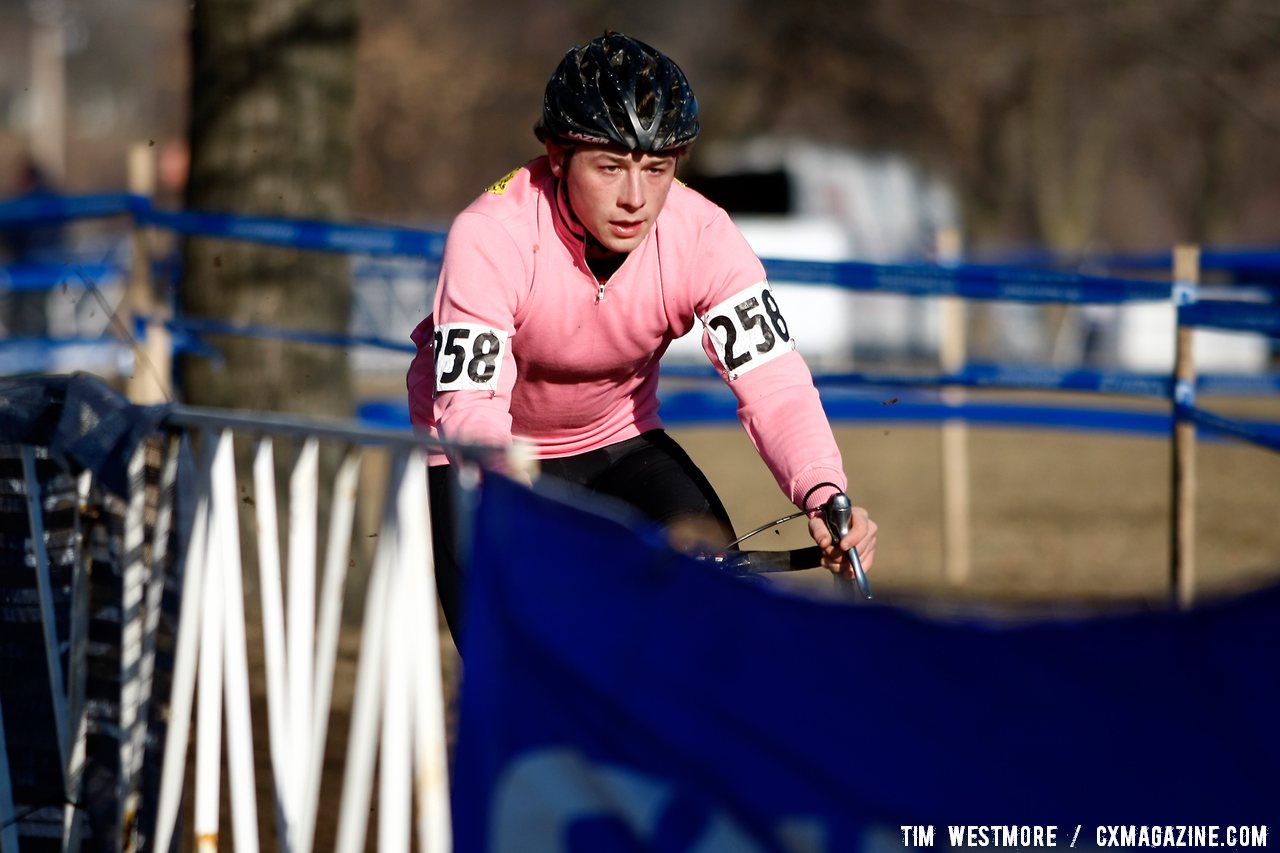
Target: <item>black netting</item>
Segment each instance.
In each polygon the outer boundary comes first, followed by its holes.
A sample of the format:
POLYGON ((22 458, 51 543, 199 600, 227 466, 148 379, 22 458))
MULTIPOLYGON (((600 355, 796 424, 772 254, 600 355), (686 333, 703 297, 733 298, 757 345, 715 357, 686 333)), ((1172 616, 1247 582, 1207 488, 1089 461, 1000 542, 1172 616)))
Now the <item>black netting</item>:
MULTIPOLYGON (((61 850, 64 795, 32 533, 22 454, 33 450, 45 547, 48 556, 57 651, 69 704, 82 697, 86 735, 82 776, 73 799, 82 818, 78 826, 82 850, 118 850, 126 830, 121 825, 121 647, 124 567, 129 559, 141 557, 147 583, 154 572, 163 571, 165 581, 141 789, 143 809, 134 828, 146 836, 158 783, 159 753, 172 666, 172 641, 176 631, 178 588, 172 558, 166 567, 152 565, 158 502, 178 497, 160 494, 160 473, 168 438, 156 430, 165 409, 134 407, 99 380, 85 376, 0 380, 0 702, 14 798, 16 825, 23 850, 61 850), (140 489, 144 499, 142 554, 125 552, 126 498, 140 489), (143 450, 143 464, 131 481, 127 463, 139 445, 143 450), (73 627, 78 614, 83 633, 77 641, 73 627), (93 473, 86 489, 80 479, 85 470, 93 473)), ((177 554, 178 524, 176 517, 168 554, 177 554)))

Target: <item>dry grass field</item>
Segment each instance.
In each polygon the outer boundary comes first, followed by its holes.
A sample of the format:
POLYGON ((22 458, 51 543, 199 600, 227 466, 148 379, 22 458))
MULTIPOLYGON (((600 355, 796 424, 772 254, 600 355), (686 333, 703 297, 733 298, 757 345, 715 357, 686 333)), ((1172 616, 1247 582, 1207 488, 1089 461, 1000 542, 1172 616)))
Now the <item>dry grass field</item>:
MULTIPOLYGON (((933 426, 886 424, 836 428, 854 501, 870 510, 880 527, 873 581, 882 600, 961 599, 1000 602, 1163 602, 1169 590, 1172 447, 1168 438, 1075 431, 969 427, 967 441, 970 468, 971 574, 964 584, 948 583, 943 573, 940 428, 933 426)), ((1203 598, 1218 596, 1280 580, 1280 454, 1232 440, 1202 440, 1197 442, 1196 579, 1203 598)), ((673 431, 718 488, 740 533, 788 512, 789 507, 740 428, 731 426, 673 431)), ((1280 422, 1280 400, 1209 401, 1214 411, 1280 422)), ((752 548, 797 547, 808 537, 800 521, 754 538, 752 548)))

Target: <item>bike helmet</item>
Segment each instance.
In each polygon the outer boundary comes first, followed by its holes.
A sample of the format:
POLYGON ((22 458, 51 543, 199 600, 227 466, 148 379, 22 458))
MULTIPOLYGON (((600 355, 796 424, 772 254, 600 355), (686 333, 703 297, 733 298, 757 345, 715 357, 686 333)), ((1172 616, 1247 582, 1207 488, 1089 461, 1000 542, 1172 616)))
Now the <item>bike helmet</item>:
POLYGON ((603 36, 567 52, 546 86, 542 117, 535 130, 537 138, 620 146, 630 151, 657 153, 675 149, 693 142, 700 130, 697 101, 684 73, 671 59, 648 45, 624 35, 608 32, 603 36))

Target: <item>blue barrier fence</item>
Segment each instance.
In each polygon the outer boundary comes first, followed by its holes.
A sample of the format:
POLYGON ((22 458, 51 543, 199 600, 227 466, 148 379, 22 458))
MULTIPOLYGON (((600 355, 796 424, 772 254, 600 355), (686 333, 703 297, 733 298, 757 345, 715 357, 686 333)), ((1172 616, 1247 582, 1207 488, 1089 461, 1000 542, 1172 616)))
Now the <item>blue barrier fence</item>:
MULTIPOLYGON (((765 268, 773 280, 836 287, 866 293, 1024 302, 1115 305, 1133 302, 1168 302, 1173 296, 1173 282, 987 264, 946 265, 800 261, 765 258, 765 268)), ((0 203, 0 229, 37 223, 128 215, 137 224, 182 234, 309 250, 439 261, 446 236, 441 231, 228 214, 160 211, 146 197, 119 193, 69 197, 41 196, 0 203)), ((1167 433, 1171 418, 1191 420, 1204 428, 1277 450, 1274 425, 1233 421, 1182 402, 1163 415, 1131 411, 969 403, 959 407, 918 401, 893 409, 825 395, 832 418, 881 420, 956 417, 982 423, 1051 424, 1068 428, 1106 428, 1167 433)), ((877 386, 910 388, 947 386, 1096 392, 1156 397, 1172 401, 1173 383, 1170 375, 1026 365, 971 363, 959 371, 927 375, 857 372, 818 374, 816 380, 823 389, 877 386)), ((139 337, 150 323, 164 323, 181 347, 201 350, 203 336, 214 334, 270 338, 324 346, 371 347, 406 354, 414 352, 413 344, 372 335, 354 335, 231 323, 209 318, 179 316, 172 319, 134 317, 139 337)), ((1177 308, 1176 322, 1181 326, 1257 334, 1280 339, 1280 305, 1273 301, 1194 300, 1177 308)), ((76 270, 48 264, 2 268, 0 289, 36 291, 64 285, 73 274, 84 281, 122 271, 112 264, 78 265, 76 270)), ((686 392, 668 398, 663 415, 673 422, 732 418, 717 391, 686 392)), ((1280 251, 1254 250, 1239 252, 1208 250, 1200 255, 1204 268, 1280 271, 1280 251)), ((1205 393, 1270 394, 1280 389, 1280 375, 1198 376, 1197 389, 1205 393)), ((1169 269, 1169 253, 1112 259, 1112 266, 1139 269, 1169 269)), ((386 425, 407 426, 407 410, 371 405, 363 416, 381 418, 386 425)), ((679 378, 714 377, 714 372, 674 365, 664 368, 664 376, 679 378)))
MULTIPOLYGON (((1269 248, 1249 249, 1210 249, 1201 251, 1200 263, 1201 269, 1238 273, 1244 275, 1280 275, 1280 249, 1269 248)), ((1143 254, 1106 256, 1097 261, 1112 269, 1169 269, 1172 264, 1172 257, 1169 251, 1143 254)))
POLYGON ((773 280, 837 286, 860 292, 896 294, 910 296, 954 296, 970 299, 1030 302, 1058 302, 1117 304, 1125 302, 1166 300, 1170 298, 1172 285, 1167 282, 1104 277, 1082 274, 976 264, 933 265, 915 264, 876 264, 849 261, 827 262, 764 259, 766 270, 773 280))
POLYGON ((1228 331, 1251 332, 1266 335, 1273 338, 1280 337, 1280 312, 1274 304, 1261 304, 1250 302, 1199 301, 1178 307, 1178 324, 1184 326, 1215 328, 1228 331))
POLYGON ((117 264, 103 262, 95 263, 79 263, 72 265, 43 262, 0 267, 0 289, 16 292, 42 292, 66 285, 80 285, 87 280, 95 282, 127 274, 127 268, 117 264))
POLYGON ((151 208, 150 200, 144 196, 121 193, 110 193, 63 196, 46 193, 39 193, 6 201, 0 204, 0 229, 14 226, 117 216, 139 217, 144 211, 151 208))
MULTIPOLYGON (((1004 266, 1105 271, 1166 271, 1172 268, 1173 259, 1171 251, 1096 255, 1066 254, 1038 248, 995 252, 987 259, 1004 266)), ((1201 250, 1199 264, 1201 271, 1224 275, 1243 280, 1256 277, 1264 287, 1280 288, 1280 248, 1215 248, 1209 247, 1201 250)))
MULTIPOLYGON (((1081 368, 1061 368, 1050 365, 1013 365, 972 361, 959 371, 930 374, 915 374, 881 371, 814 372, 814 380, 820 387, 865 386, 913 388, 947 386, 1020 390, 1057 390, 1146 397, 1169 398, 1171 394, 1171 378, 1169 374, 1081 368)), ((1280 374, 1205 374, 1197 377, 1197 391, 1207 394, 1232 395, 1266 395, 1280 392, 1280 374)), ((675 379, 714 379, 717 375, 712 366, 682 365, 662 366, 664 377, 675 379)))
MULTIPOLYGON (((44 194, 0 202, 0 229, 15 225, 128 215, 140 222, 186 234, 212 236, 331 251, 357 251, 372 254, 408 254, 439 257, 446 232, 437 231, 209 213, 164 211, 156 208, 146 196, 123 193, 102 193, 71 196, 44 194)), ((1066 267, 1088 267, 1104 270, 1137 270, 1168 271, 1172 266, 1171 251, 1080 258, 1036 250, 1007 256, 1003 265, 959 265, 959 280, 972 277, 977 287, 983 279, 992 282, 1051 282, 1056 286, 1075 280, 1082 285, 1093 283, 1109 287, 1127 282, 1141 289, 1152 282, 1054 271, 1066 267)), ((776 261, 771 274, 793 280, 832 284, 882 281, 886 290, 899 293, 891 279, 904 275, 928 292, 939 285, 922 283, 948 276, 927 265, 881 265, 776 261)), ((1204 270, 1280 275, 1280 248, 1201 249, 1199 265, 1204 270)))
POLYGON ((180 212, 164 212, 148 207, 138 215, 140 223, 187 235, 229 239, 308 250, 386 256, 409 256, 439 258, 443 252, 445 233, 391 227, 333 223, 223 214, 180 212))

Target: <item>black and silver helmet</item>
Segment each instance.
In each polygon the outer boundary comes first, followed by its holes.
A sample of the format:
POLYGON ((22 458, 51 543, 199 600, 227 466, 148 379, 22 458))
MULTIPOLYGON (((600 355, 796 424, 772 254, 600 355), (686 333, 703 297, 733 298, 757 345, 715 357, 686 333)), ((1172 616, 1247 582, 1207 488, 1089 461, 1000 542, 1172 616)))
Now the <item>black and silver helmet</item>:
POLYGON ((663 53, 629 36, 608 32, 603 36, 567 52, 546 86, 542 117, 535 131, 539 139, 621 146, 630 151, 653 153, 673 150, 691 143, 700 132, 697 101, 682 70, 663 53))

